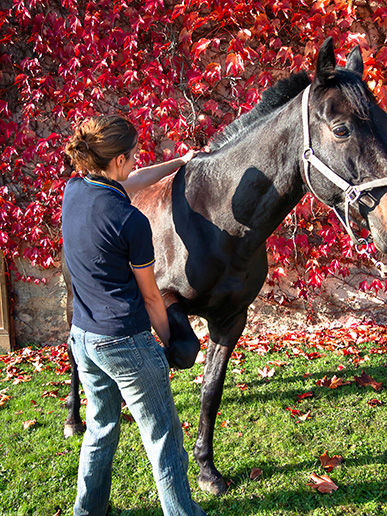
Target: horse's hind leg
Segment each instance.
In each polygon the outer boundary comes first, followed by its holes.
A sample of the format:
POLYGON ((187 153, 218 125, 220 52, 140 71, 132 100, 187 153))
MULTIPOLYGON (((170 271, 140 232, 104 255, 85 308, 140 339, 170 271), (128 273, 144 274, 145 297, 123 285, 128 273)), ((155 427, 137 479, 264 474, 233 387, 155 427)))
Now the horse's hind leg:
POLYGON ((173 295, 163 293, 164 301, 167 307, 167 312, 171 334, 169 343, 169 347, 165 349, 166 356, 171 367, 182 369, 190 368, 194 365, 196 357, 200 349, 200 343, 193 330, 190 324, 187 316, 182 306, 173 295))
POLYGON ((225 492, 227 488, 226 484, 221 474, 215 467, 213 449, 213 437, 215 422, 221 399, 228 361, 235 346, 244 328, 246 321, 246 313, 242 313, 234 319, 233 325, 219 331, 210 325, 210 338, 208 343, 201 396, 201 410, 198 433, 194 451, 194 456, 200 468, 198 483, 201 489, 215 495, 219 495, 225 492))
POLYGON ((78 370, 71 349, 70 337, 68 338, 67 350, 71 367, 71 378, 70 393, 69 393, 66 405, 68 410, 67 418, 65 422, 64 431, 64 436, 67 438, 76 434, 84 432, 85 426, 80 417, 80 407, 79 384, 78 370))
MULTIPOLYGON (((67 343, 67 350, 71 368, 71 385, 66 405, 68 410, 67 418, 65 422, 64 431, 64 435, 66 438, 82 432, 85 430, 85 426, 82 422, 80 415, 79 377, 77 366, 72 353, 71 346, 71 337, 69 336, 67 343)), ((61 261, 62 265, 62 272, 67 289, 66 308, 67 321, 70 329, 71 325, 73 312, 73 295, 70 272, 67 267, 64 252, 62 249, 61 261)))

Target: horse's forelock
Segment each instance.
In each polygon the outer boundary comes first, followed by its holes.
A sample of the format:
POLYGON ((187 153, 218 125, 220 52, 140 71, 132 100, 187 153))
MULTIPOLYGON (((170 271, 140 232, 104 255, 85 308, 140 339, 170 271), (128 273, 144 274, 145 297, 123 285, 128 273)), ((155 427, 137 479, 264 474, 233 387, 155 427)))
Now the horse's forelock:
POLYGON ((350 105, 356 115, 361 119, 368 120, 371 118, 371 107, 375 100, 373 95, 364 81, 357 75, 345 69, 337 68, 335 72, 334 79, 335 85, 337 85, 344 97, 350 105))

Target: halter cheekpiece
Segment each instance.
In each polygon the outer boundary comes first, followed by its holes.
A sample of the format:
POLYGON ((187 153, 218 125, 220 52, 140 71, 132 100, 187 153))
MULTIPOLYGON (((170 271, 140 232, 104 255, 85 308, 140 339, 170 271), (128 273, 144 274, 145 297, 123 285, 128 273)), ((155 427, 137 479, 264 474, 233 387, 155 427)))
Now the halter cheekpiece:
POLYGON ((380 262, 378 262, 368 253, 368 242, 364 239, 358 239, 355 235, 350 225, 349 207, 356 202, 362 202, 369 207, 374 206, 375 200, 368 192, 374 188, 387 186, 387 178, 383 178, 369 181, 359 185, 352 185, 323 163, 315 154, 311 145, 309 127, 309 97, 311 84, 303 91, 302 104, 302 117, 304 145, 303 150, 303 157, 305 179, 310 190, 319 200, 325 203, 315 192, 310 181, 310 164, 344 192, 345 196, 345 200, 344 217, 335 206, 332 207, 338 218, 344 226, 347 232, 351 238, 360 254, 366 254, 380 271, 384 276, 387 272, 387 266, 380 262), (365 243, 366 245, 366 250, 359 251, 360 247, 365 243))

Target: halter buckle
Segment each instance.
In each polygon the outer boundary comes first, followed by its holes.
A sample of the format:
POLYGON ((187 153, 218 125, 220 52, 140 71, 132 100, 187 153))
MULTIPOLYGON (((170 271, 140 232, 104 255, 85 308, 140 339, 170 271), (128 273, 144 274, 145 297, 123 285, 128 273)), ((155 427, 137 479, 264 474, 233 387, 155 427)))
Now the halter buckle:
POLYGON ((304 160, 309 161, 314 154, 314 152, 312 148, 310 147, 306 147, 304 150, 303 156, 304 160))
POLYGON ((349 203, 351 204, 355 203, 359 199, 361 195, 361 191, 355 186, 351 186, 345 191, 346 197, 349 203))

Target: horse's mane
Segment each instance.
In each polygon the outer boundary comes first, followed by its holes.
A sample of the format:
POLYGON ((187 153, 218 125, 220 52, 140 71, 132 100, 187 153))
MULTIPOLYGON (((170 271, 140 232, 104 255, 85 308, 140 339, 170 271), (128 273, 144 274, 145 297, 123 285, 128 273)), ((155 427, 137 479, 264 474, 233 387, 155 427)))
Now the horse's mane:
POLYGON ((263 92, 259 103, 248 112, 239 117, 226 127, 223 132, 216 136, 210 144, 210 150, 214 151, 218 150, 249 128, 254 121, 271 113, 295 97, 311 83, 305 71, 298 72, 300 73, 290 75, 288 78, 278 80, 275 84, 263 92))
MULTIPOLYGON (((226 127, 223 132, 217 135, 210 144, 210 150, 215 151, 220 149, 228 143, 244 133, 247 129, 251 129, 251 124, 259 119, 268 115, 294 98, 311 83, 306 71, 302 71, 291 75, 287 78, 279 80, 272 86, 263 92, 259 103, 248 112, 239 117, 226 127)), ((343 95, 357 115, 363 119, 369 119, 370 115, 370 101, 374 103, 374 98, 372 93, 359 75, 343 68, 337 68, 333 76, 324 83, 323 87, 339 87, 343 95)))

